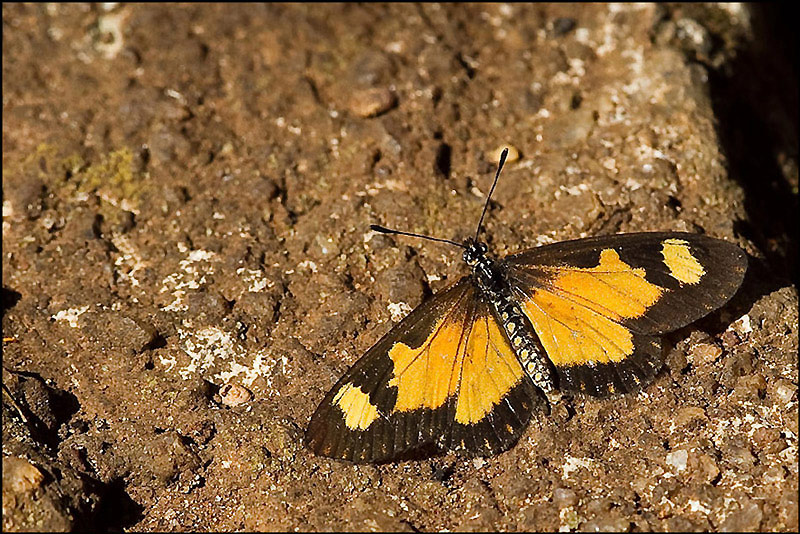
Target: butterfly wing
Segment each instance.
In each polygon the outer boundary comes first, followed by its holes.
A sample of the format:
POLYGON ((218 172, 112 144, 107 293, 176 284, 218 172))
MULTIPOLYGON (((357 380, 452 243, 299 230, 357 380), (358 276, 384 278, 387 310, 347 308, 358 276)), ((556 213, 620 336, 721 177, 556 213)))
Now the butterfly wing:
POLYGON ((733 244, 701 235, 684 233, 638 233, 583 239, 552 244, 509 256, 506 260, 509 281, 524 313, 530 321, 558 375, 560 388, 598 395, 635 390, 650 382, 662 365, 663 359, 658 335, 681 328, 720 307, 732 297, 742 282, 747 265, 746 253, 733 244))
POLYGON ((479 454, 493 454, 505 450, 515 443, 529 419, 537 394, 489 309, 469 278, 465 278, 418 307, 371 348, 332 388, 313 415, 306 433, 306 443, 317 454, 359 462, 384 461, 436 450, 461 449, 479 454))

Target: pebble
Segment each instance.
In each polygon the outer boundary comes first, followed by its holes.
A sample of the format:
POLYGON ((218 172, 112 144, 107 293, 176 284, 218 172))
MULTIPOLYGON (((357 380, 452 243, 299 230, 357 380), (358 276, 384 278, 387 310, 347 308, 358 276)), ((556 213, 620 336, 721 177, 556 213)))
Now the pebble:
POLYGON ((753 332, 752 322, 749 315, 745 314, 734 322, 730 328, 731 328, 742 337, 753 332))
POLYGON ((220 390, 221 401, 224 405, 232 407, 238 406, 246 403, 253 399, 253 394, 246 388, 237 384, 225 384, 220 390))
POLYGON ((674 423, 677 428, 681 428, 695 421, 704 422, 708 420, 705 412, 702 408, 694 406, 689 406, 681 409, 676 413, 673 419, 674 423))
POLYGON ((677 450, 668 453, 666 457, 666 463, 672 467, 677 471, 681 471, 686 469, 688 458, 688 451, 684 450, 677 450))
POLYGON ((712 49, 712 39, 709 31, 704 28, 702 24, 690 18, 683 18, 676 21, 676 37, 685 50, 692 51, 704 58, 708 58, 712 49))
POLYGON ((578 498, 576 494, 573 490, 566 488, 556 488, 553 493, 553 503, 557 505, 559 508, 563 508, 567 507, 572 506, 578 503, 578 498))
POLYGON ((756 459, 748 448, 736 445, 730 445, 724 453, 724 458, 731 464, 735 465, 741 470, 749 470, 755 465, 756 459))
POLYGON ((553 24, 553 31, 555 36, 561 36, 566 34, 576 27, 577 23, 576 19, 564 17, 560 17, 555 20, 553 24))
POLYGON ((716 361, 721 356, 723 352, 722 348, 714 344, 708 343, 700 343, 691 347, 689 354, 689 360, 693 365, 700 366, 708 365, 716 361))
POLYGON ((517 148, 511 145, 501 145, 487 154, 488 161, 495 164, 499 163, 501 154, 504 148, 508 148, 508 155, 505 163, 512 163, 520 159, 520 154, 517 148))
POLYGON ((784 406, 790 402, 794 397, 797 391, 797 386, 795 386, 789 381, 781 379, 775 382, 773 389, 773 394, 775 399, 784 406))
POLYGON ((701 453, 696 457, 694 469, 694 476, 700 481, 704 483, 710 483, 717 478, 720 472, 715 460, 710 456, 704 453, 701 453))
POLYGON ((739 337, 736 332, 729 328, 721 335, 721 339, 724 347, 729 350, 742 342, 739 337))
POLYGON ((581 525, 581 530, 589 532, 626 532, 630 530, 630 521, 628 518, 612 515, 613 516, 596 518, 581 525))
POLYGON ((720 529, 723 532, 739 532, 758 531, 763 517, 763 512, 756 502, 750 501, 743 503, 741 509, 728 515, 720 529))
POLYGON ((388 89, 384 88, 372 88, 370 89, 356 91, 350 101, 350 110, 356 115, 365 118, 374 117, 386 112, 393 108, 397 103, 396 95, 388 89))
POLYGON ((11 456, 3 460, 4 476, 4 494, 7 489, 20 493, 31 492, 40 487, 44 480, 44 476, 40 470, 26 459, 11 456))
POLYGON ((757 373, 739 377, 736 383, 735 389, 736 393, 740 395, 744 398, 756 399, 761 393, 765 391, 767 387, 766 381, 763 376, 757 373))
POLYGON ((781 440, 781 431, 776 428, 761 427, 754 430, 752 437, 752 441, 756 448, 761 451, 767 450, 769 446, 781 440))

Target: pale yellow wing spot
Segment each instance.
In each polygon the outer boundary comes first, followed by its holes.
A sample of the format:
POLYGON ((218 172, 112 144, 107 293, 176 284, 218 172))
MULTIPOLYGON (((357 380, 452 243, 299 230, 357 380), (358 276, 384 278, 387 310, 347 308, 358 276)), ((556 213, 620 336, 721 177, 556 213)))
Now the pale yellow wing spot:
POLYGON ((370 402, 369 395, 360 388, 355 386, 351 383, 346 383, 337 393, 334 397, 332 402, 340 408, 344 416, 346 426, 352 430, 366 430, 378 417, 378 409, 370 402))
POLYGON ((705 270, 701 264, 690 251, 688 241, 679 239, 666 239, 662 244, 662 255, 664 259, 664 264, 669 268, 671 276, 682 283, 697 284, 705 274, 705 270))

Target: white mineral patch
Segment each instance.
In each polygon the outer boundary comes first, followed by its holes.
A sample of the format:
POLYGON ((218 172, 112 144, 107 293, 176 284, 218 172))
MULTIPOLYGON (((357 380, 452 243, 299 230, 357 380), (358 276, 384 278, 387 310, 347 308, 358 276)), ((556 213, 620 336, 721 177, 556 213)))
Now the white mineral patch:
POLYGON ((747 313, 733 323, 731 326, 737 333, 742 334, 750 334, 753 330, 750 317, 747 313))
POLYGON ((592 460, 589 458, 579 458, 567 456, 565 462, 562 467, 563 473, 563 478, 568 478, 572 472, 577 470, 580 468, 590 468, 592 464, 592 460))
POLYGON ((114 264, 117 268, 118 279, 122 281, 128 280, 133 287, 139 286, 140 282, 136 275, 148 265, 142 258, 127 236, 119 234, 113 234, 111 240, 115 247, 120 253, 115 260, 114 264))
POLYGON ((79 317, 89 309, 88 305, 82 307, 76 308, 70 308, 66 310, 61 310, 50 317, 56 321, 67 321, 70 327, 76 328, 78 326, 77 322, 79 317))
POLYGON ((396 303, 390 303, 387 307, 391 315, 392 322, 396 322, 402 319, 412 311, 412 309, 410 305, 404 302, 400 302, 396 303))
POLYGON ((243 268, 239 268, 236 272, 244 281, 248 286, 248 292, 260 292, 269 287, 275 286, 273 282, 264 277, 263 271, 255 270, 251 270, 243 268))
MULTIPOLYGON (((280 373, 285 373, 288 361, 284 358, 276 358, 270 355, 266 348, 250 355, 238 342, 233 335, 217 327, 208 327, 197 329, 188 324, 178 331, 181 348, 190 358, 189 364, 178 370, 178 374, 185 379, 198 374, 217 384, 237 382, 249 388, 258 377, 265 377, 269 386, 269 378, 280 364, 280 373), (253 360, 251 364, 240 363, 253 360)), ((168 366, 167 370, 172 369, 176 363, 174 358, 168 359, 162 358, 161 363, 168 366)))
MULTIPOLYGON (((297 264, 296 270, 307 269, 314 273, 318 272, 318 267, 316 263, 311 260, 305 260, 297 264)), ((323 253, 327 253, 327 251, 323 251, 323 253)))
MULTIPOLYGON (((162 282, 161 293, 169 292, 173 297, 173 302, 161 308, 165 311, 186 311, 189 307, 184 301, 187 290, 199 289, 206 281, 206 275, 214 274, 214 265, 209 262, 217 260, 217 253, 200 249, 190 251, 187 257, 179 262, 179 270, 166 277, 162 282)), ((178 248, 182 251, 186 250, 185 244, 179 243, 178 248)))
POLYGON ((687 465, 688 457, 688 451, 684 450, 678 450, 669 452, 666 456, 666 463, 677 471, 681 471, 686 469, 687 465))
POLYGON ((690 499, 688 502, 690 512, 699 512, 707 515, 711 513, 710 509, 700 502, 694 499, 690 499))

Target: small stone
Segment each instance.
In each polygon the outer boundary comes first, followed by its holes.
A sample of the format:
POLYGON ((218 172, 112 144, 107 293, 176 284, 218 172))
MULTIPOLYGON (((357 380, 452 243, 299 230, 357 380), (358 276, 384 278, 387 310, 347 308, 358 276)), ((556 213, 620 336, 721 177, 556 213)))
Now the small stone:
POLYGON ((731 445, 725 453, 724 458, 731 464, 736 465, 739 469, 746 470, 751 469, 757 460, 750 451, 744 447, 736 445, 731 445))
POLYGON ((4 494, 7 489, 20 493, 24 493, 31 492, 39 488, 44 480, 44 476, 40 470, 26 459, 15 457, 9 457, 4 459, 3 464, 3 482, 4 494))
POLYGON ((42 213, 43 209, 43 199, 46 191, 44 183, 40 179, 30 176, 16 184, 12 187, 8 187, 7 197, 13 210, 10 216, 15 219, 20 219, 24 217, 31 219, 37 219, 42 213))
POLYGON ((742 342, 737 333, 732 330, 733 329, 728 329, 721 335, 721 339, 724 347, 729 350, 742 342))
POLYGON ((631 527, 629 518, 621 517, 613 513, 611 516, 594 519, 581 525, 581 530, 589 532, 626 532, 630 531, 631 527))
POLYGON ((749 315, 747 313, 735 321, 731 327, 739 336, 743 337, 748 334, 752 333, 753 329, 751 320, 749 315))
POLYGON ((397 103, 397 98, 389 89, 383 88, 373 88, 369 89, 356 91, 352 97, 350 103, 350 110, 358 116, 365 118, 373 117, 381 114, 393 108, 397 103))
POLYGON ((577 24, 576 20, 572 18, 563 17, 559 17, 554 21, 553 26, 553 32, 555 36, 561 36, 566 34, 573 30, 577 24))
POLYGON ((774 385, 771 392, 777 402, 784 406, 788 404, 794 397, 797 391, 797 386, 795 386, 790 382, 786 380, 780 379, 774 385))
POLYGON ((567 507, 561 509, 559 515, 561 526, 559 530, 562 531, 567 531, 564 529, 569 529, 569 531, 573 531, 577 529, 580 524, 580 518, 576 512, 573 507, 567 507))
POLYGON ((676 471, 682 471, 686 469, 688 458, 688 452, 685 450, 677 450, 671 452, 667 454, 666 459, 666 463, 672 467, 676 471))
POLYGON ((673 516, 665 518, 666 532, 690 532, 706 530, 702 528, 697 524, 686 517, 682 516, 673 516))
MULTIPOLYGON (((83 517, 87 510, 79 510, 70 505, 70 501, 77 502, 77 494, 73 494, 71 488, 76 487, 69 485, 77 481, 70 469, 59 470, 59 476, 68 479, 50 482, 44 480, 48 465, 44 464, 39 468, 26 459, 15 456, 4 456, 2 460, 3 514, 3 532, 70 532, 76 529, 72 518, 78 516, 83 517)), ((89 494, 85 496, 88 502, 98 502, 99 498, 98 494, 89 494)))
POLYGON ((136 354, 142 352, 157 339, 158 333, 152 325, 144 320, 137 319, 112 311, 102 311, 90 311, 81 316, 83 333, 102 350, 117 350, 136 354))
POLYGON ((683 18, 676 21, 676 31, 675 35, 684 50, 691 51, 703 58, 708 58, 710 54, 712 46, 712 39, 709 32, 698 22, 689 18, 683 18))
POLYGON ((566 488, 556 488, 553 493, 553 503, 560 508, 572 506, 578 503, 578 499, 576 494, 573 490, 566 488))
POLYGON ((705 412, 702 408, 694 406, 689 406, 681 409, 677 412, 673 419, 675 426, 679 428, 687 426, 690 423, 697 421, 704 422, 708 420, 705 412))
POLYGON ((220 390, 221 401, 224 405, 232 407, 238 406, 246 403, 253 399, 253 394, 246 388, 237 384, 225 384, 220 390))
POLYGON ((725 520, 720 529, 723 532, 741 532, 758 531, 763 517, 763 512, 756 502, 750 501, 742 504, 741 509, 730 514, 725 520))
POLYGON ((752 439, 753 444, 757 447, 758 450, 766 450, 774 443, 781 439, 781 433, 779 429, 776 428, 760 427, 753 432, 752 439))
POLYGON ((508 153, 506 163, 512 163, 520 159, 520 154, 517 148, 511 145, 504 145, 499 147, 498 147, 487 154, 488 161, 495 164, 499 164, 500 159, 502 152, 504 148, 508 148, 508 153))
POLYGON ((700 343, 691 347, 688 355, 690 363, 696 366, 703 366, 713 364, 723 353, 723 349, 715 344, 707 343, 700 343))
POLYGON ((736 395, 745 398, 751 399, 758 398, 760 394, 766 390, 767 385, 763 375, 757 374, 742 376, 737 379, 735 390, 736 395))
POLYGON ((715 460, 711 456, 701 453, 694 458, 694 462, 692 477, 699 482, 704 483, 710 483, 717 478, 720 472, 715 460))

